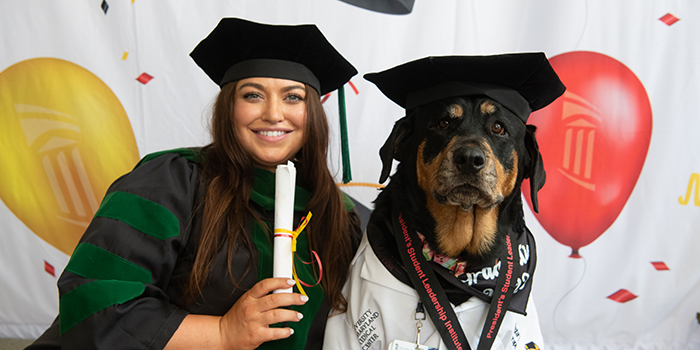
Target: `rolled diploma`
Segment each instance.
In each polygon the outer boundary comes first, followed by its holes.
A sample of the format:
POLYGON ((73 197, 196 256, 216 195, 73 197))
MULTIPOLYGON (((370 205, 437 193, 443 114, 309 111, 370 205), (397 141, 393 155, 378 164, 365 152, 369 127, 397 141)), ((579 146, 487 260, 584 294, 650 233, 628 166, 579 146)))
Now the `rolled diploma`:
MULTIPOLYGON (((285 164, 281 164, 276 167, 276 182, 274 224, 274 229, 282 229, 293 231, 295 186, 296 170, 294 165, 290 160, 285 164)), ((273 240, 273 277, 285 277, 291 279, 293 276, 292 271, 293 267, 292 238, 287 235, 276 235, 273 240)), ((276 290, 273 293, 292 293, 292 288, 276 290)))

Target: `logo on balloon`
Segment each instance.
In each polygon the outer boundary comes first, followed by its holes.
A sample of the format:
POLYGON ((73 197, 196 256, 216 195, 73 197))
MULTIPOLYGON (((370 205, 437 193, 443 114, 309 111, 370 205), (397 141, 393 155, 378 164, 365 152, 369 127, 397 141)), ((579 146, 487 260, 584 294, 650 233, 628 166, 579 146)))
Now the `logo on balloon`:
POLYGON ((109 185, 120 175, 132 169, 138 160, 138 151, 129 120, 121 104, 107 85, 89 71, 68 61, 51 58, 37 58, 20 62, 0 72, 0 175, 0 198, 15 215, 38 236, 67 255, 71 253, 88 225, 109 185))
MULTIPOLYGON (((599 53, 578 51, 561 54, 550 59, 551 64, 567 88, 566 92, 551 105, 532 114, 527 122, 538 127, 537 136, 547 175, 546 184, 538 194, 539 214, 535 214, 540 223, 555 240, 572 248, 571 257, 580 258, 579 249, 593 242, 609 228, 619 215, 633 190, 642 169, 650 143, 652 128, 652 116, 650 103, 644 87, 634 73, 622 63, 610 57, 599 53)), ((524 181, 522 190, 528 203, 532 209, 529 191, 529 181, 524 181)))

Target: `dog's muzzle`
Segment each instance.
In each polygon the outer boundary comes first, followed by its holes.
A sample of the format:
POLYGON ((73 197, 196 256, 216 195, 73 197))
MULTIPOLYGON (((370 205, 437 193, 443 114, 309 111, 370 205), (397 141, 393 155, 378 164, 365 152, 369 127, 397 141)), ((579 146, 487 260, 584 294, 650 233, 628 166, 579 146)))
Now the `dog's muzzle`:
POLYGON ((450 205, 460 205, 464 211, 470 211, 475 206, 489 209, 499 204, 503 200, 503 196, 498 190, 498 183, 496 165, 491 152, 479 144, 470 143, 459 145, 451 148, 440 164, 437 175, 437 184, 434 193, 439 203, 450 205))

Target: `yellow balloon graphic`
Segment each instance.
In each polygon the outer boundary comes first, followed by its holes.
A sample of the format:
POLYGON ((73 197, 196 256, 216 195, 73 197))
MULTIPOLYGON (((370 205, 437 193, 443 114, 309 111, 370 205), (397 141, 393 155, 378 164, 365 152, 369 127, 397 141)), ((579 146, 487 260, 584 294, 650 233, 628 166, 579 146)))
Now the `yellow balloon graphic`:
POLYGON ((139 155, 132 129, 125 111, 117 98, 107 85, 89 71, 68 61, 52 58, 37 58, 16 63, 0 73, 0 172, 0 198, 13 213, 38 236, 66 254, 71 254, 97 209, 109 185, 121 175, 131 170, 138 161, 139 155))

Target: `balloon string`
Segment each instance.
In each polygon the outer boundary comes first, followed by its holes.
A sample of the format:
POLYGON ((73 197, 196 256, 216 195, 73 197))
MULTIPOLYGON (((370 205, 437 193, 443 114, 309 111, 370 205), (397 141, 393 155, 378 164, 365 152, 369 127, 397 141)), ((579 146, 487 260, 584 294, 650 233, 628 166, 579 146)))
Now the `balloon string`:
POLYGON ((552 319, 555 320, 554 327, 558 334, 563 338, 568 341, 569 340, 560 330, 557 325, 556 318, 557 311, 561 304, 564 300, 573 290, 579 286, 583 279, 585 275, 586 269, 586 262, 585 257, 581 256, 580 258, 583 262, 583 269, 581 275, 579 279, 561 298, 557 303, 553 311, 553 315, 552 319))

